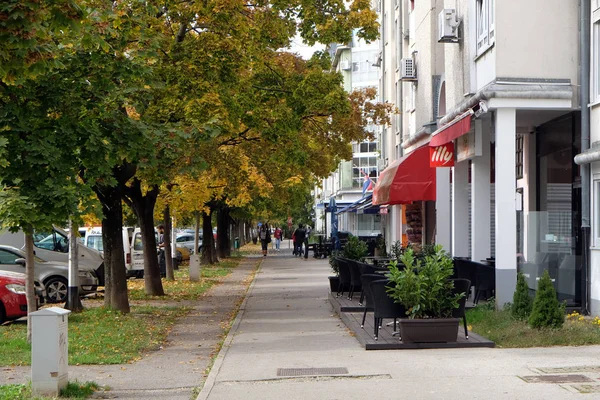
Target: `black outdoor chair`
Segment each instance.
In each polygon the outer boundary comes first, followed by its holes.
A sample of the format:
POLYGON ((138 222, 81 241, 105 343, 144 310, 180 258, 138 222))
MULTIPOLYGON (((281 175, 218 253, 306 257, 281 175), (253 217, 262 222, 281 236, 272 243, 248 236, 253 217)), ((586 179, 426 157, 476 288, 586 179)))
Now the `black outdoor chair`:
POLYGON ((367 312, 371 312, 374 311, 374 307, 373 303, 372 294, 370 290, 370 286, 371 282, 378 280, 382 280, 382 275, 378 274, 361 274, 361 282, 363 290, 362 293, 365 299, 364 304, 364 309, 362 321, 361 328, 364 328, 365 321, 367 312))
MULTIPOLYGON (((453 278, 461 279, 465 279, 469 280, 472 286, 476 286, 477 279, 476 273, 477 269, 477 265, 467 258, 458 257, 453 258, 454 270, 453 278)), ((466 297, 469 298, 471 291, 471 287, 466 292, 466 297)))
POLYGON ((492 296, 495 289, 495 268, 481 263, 474 262, 470 262, 476 266, 476 274, 475 289, 474 304, 477 304, 481 298, 482 294, 486 297, 486 299, 492 296))
POLYGON ((462 293, 466 293, 459 301, 459 307, 453 310, 452 317, 457 318, 462 318, 463 320, 465 337, 468 339, 468 332, 466 316, 465 309, 468 292, 471 286, 471 282, 467 279, 452 279, 454 286, 452 292, 455 294, 462 293))
POLYGON ((349 300, 352 300, 355 291, 362 291, 359 266, 357 261, 353 260, 347 260, 349 267, 351 281, 350 279, 350 287, 348 297, 349 300))
POLYGON ((338 288, 337 297, 343 296, 343 294, 346 289, 350 290, 351 279, 349 265, 348 260, 344 258, 338 257, 335 259, 339 269, 339 284, 338 288))
POLYGON ((378 274, 380 280, 384 278, 383 273, 389 271, 387 268, 375 266, 375 265, 362 262, 358 262, 359 271, 361 276, 361 283, 362 287, 361 296, 359 300, 359 305, 363 304, 365 296, 367 289, 362 282, 362 275, 369 274, 378 274))
POLYGON ((392 298, 388 296, 386 288, 390 283, 387 279, 372 281, 369 288, 372 296, 374 312, 374 339, 378 341, 379 328, 382 324, 384 318, 392 318, 394 322, 393 327, 393 334, 401 334, 397 330, 397 318, 406 318, 406 312, 405 307, 395 302, 392 298))

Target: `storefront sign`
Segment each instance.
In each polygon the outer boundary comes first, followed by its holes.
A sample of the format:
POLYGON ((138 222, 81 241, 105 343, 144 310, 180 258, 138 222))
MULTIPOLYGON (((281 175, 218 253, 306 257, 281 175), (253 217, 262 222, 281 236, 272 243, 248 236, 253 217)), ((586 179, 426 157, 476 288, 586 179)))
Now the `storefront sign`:
POLYGON ((451 142, 435 147, 430 147, 430 167, 450 167, 454 166, 454 146, 453 142, 451 142))
POLYGON ((482 156, 481 130, 480 129, 477 135, 474 125, 469 132, 461 136, 456 139, 456 161, 459 162, 470 159, 476 156, 482 156))

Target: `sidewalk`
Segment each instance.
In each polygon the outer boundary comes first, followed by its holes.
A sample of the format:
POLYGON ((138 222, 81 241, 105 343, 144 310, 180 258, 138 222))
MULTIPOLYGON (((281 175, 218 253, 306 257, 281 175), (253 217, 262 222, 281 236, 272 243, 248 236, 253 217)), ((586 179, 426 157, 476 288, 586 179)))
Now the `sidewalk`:
POLYGON ((600 398, 600 386, 596 383, 600 377, 600 346, 520 349, 470 349, 365 351, 335 313, 327 300, 329 266, 327 260, 266 257, 207 380, 197 400, 270 400, 407 398, 412 399, 580 399, 600 398), (533 376, 537 378, 566 374, 571 381, 577 374, 582 379, 589 378, 591 383, 527 383, 523 378, 533 376), (597 394, 582 394, 579 390, 586 389, 597 394))
MULTIPOLYGON (((69 381, 93 381, 102 386, 110 387, 109 391, 96 393, 94 397, 127 400, 155 399, 188 400, 194 397, 206 378, 206 371, 209 366, 216 347, 223 338, 224 325, 230 320, 232 312, 243 299, 246 292, 247 280, 253 272, 256 263, 260 258, 247 258, 220 284, 213 287, 198 301, 193 306, 193 310, 176 324, 161 348, 144 356, 140 360, 130 364, 114 365, 69 365, 69 381)), ((0 369, 0 384, 27 384, 30 380, 31 367, 4 367, 0 369)))

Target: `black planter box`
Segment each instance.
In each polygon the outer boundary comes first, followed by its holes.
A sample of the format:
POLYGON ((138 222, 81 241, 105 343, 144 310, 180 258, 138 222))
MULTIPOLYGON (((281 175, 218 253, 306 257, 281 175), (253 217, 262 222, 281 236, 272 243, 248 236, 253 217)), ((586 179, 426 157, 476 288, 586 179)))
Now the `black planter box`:
POLYGON ((457 341, 460 318, 432 318, 430 319, 399 319, 402 342, 407 343, 449 343, 457 341))

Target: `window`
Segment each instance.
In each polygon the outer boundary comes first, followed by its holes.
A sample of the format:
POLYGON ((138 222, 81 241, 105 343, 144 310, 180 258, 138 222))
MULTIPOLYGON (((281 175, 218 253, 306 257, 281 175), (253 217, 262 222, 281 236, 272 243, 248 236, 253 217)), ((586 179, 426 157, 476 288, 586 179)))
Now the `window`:
POLYGON ((0 264, 16 264, 16 259, 18 258, 14 253, 3 250, 0 250, 0 264))
POLYGON ((522 179, 523 177, 523 158, 524 156, 523 151, 523 147, 524 139, 523 135, 517 135, 516 138, 516 157, 515 161, 516 169, 516 179, 522 179))
POLYGON ((594 19, 592 35, 592 84, 591 99, 594 103, 600 101, 600 8, 594 12, 594 19))
POLYGON ((55 232, 36 232, 34 235, 34 245, 39 248, 48 250, 53 251, 67 253, 68 251, 68 239, 60 233, 53 231, 55 232))
POLYGON ((377 157, 368 157, 365 156, 361 157, 353 157, 352 172, 353 188, 362 188, 363 184, 365 180, 365 175, 368 175, 373 183, 374 186, 375 182, 376 184, 378 171, 377 170, 377 157))
POLYGON ((357 62, 353 62, 352 65, 352 71, 355 72, 359 71, 360 69, 360 64, 357 62))
POLYGON ((494 0, 476 0, 476 21, 477 43, 477 55, 480 55, 493 45, 495 39, 494 6, 494 0))
POLYGON ((87 242, 86 246, 97 250, 103 252, 103 240, 101 235, 89 235, 87 238, 87 242))

